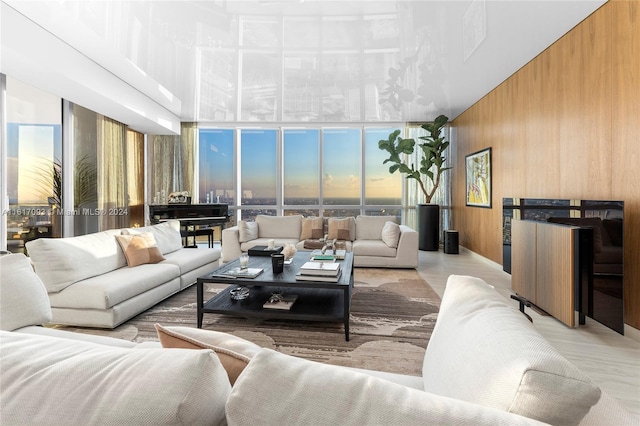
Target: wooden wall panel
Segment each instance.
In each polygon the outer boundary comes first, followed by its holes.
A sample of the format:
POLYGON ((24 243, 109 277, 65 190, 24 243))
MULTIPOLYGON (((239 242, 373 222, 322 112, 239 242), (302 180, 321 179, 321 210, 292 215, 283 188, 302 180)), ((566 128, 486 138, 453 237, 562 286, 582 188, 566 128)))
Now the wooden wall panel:
POLYGON ((608 6, 612 11, 611 21, 616 23, 611 26, 613 31, 612 54, 612 118, 612 198, 625 200, 625 213, 624 236, 625 252, 624 256, 625 280, 624 310, 626 323, 640 329, 640 161, 640 1, 614 1, 608 6))
POLYGON ((454 226, 459 232, 462 245, 498 263, 502 263, 502 217, 501 202, 504 197, 600 199, 619 199, 625 202, 625 323, 640 330, 640 231, 640 192, 638 188, 640 177, 640 54, 640 1, 611 0, 452 122, 455 129, 453 143, 456 161, 453 172, 454 198, 454 226), (464 156, 487 147, 492 147, 493 165, 493 209, 465 207, 465 179, 464 156))
POLYGON ((536 230, 536 240, 537 244, 536 251, 536 296, 533 303, 570 327, 575 327, 575 305, 574 298, 576 271, 574 248, 575 244, 576 228, 546 223, 537 223, 536 230))

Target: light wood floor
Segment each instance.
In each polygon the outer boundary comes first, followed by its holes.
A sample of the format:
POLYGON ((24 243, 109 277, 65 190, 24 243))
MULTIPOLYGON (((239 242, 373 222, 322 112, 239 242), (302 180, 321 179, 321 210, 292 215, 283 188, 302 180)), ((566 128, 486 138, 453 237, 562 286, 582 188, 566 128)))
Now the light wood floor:
MULTIPOLYGON (((534 326, 562 354, 576 365, 606 392, 620 401, 631 411, 640 415, 640 342, 619 334, 588 317, 586 325, 570 328, 551 317, 539 315, 527 307, 526 312, 532 317, 534 326)), ((499 292, 517 307, 517 302, 508 297, 513 293, 510 289, 510 275, 502 271, 502 266, 461 247, 459 255, 444 254, 441 250, 437 252, 419 251, 419 273, 442 297, 448 276, 452 274, 477 276, 497 288, 499 292)))

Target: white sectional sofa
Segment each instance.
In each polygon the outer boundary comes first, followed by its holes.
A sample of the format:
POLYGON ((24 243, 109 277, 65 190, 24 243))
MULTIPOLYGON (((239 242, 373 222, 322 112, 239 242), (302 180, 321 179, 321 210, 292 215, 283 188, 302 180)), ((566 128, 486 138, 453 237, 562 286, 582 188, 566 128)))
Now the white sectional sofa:
POLYGON ((328 235, 329 240, 336 239, 340 242, 344 243, 347 251, 353 251, 355 267, 416 268, 418 264, 418 233, 408 226, 396 224, 394 216, 363 216, 340 218, 305 218, 301 215, 281 216, 258 215, 254 222, 239 221, 238 225, 224 229, 222 233, 222 261, 227 262, 235 259, 253 247, 267 244, 271 238, 277 247, 292 243, 299 250, 311 250, 318 243, 318 239, 328 235))
POLYGON ((26 244, 27 251, 36 272, 47 288, 52 309, 54 323, 90 327, 113 328, 156 304, 167 297, 182 290, 195 282, 197 278, 215 269, 219 264, 220 250, 201 248, 195 249, 183 248, 178 221, 169 221, 156 225, 139 228, 109 230, 77 237, 33 240, 26 244), (124 235, 152 235, 162 260, 157 263, 145 263, 133 266, 117 240, 124 235))
POLYGON ((445 290, 437 322, 425 353, 422 377, 411 376, 322 364, 275 352, 224 333, 185 327, 158 327, 160 343, 146 342, 141 344, 35 326, 52 318, 46 291, 23 255, 0 256, 0 348, 0 400, 2 425, 175 424, 250 426, 257 425, 454 425, 639 425, 639 419, 610 397, 551 346, 516 308, 481 279, 464 276, 450 276, 445 290))

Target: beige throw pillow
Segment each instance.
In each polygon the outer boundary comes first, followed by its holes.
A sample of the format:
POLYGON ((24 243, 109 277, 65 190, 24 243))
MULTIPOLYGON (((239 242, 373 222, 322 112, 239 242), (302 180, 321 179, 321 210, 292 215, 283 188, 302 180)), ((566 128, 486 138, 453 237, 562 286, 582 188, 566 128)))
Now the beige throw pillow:
POLYGON ((260 346, 239 337, 229 334, 215 331, 186 327, 164 327, 159 324, 155 324, 156 331, 161 344, 165 348, 210 349, 216 352, 223 366, 227 372, 231 385, 233 385, 253 356, 261 350, 260 346))
POLYGON ((116 235, 116 238, 125 256, 129 267, 137 266, 143 264, 151 264, 160 262, 165 259, 158 248, 153 234, 148 232, 138 234, 116 235))
POLYGON ((323 237, 323 217, 310 217, 308 218, 302 218, 300 240, 315 239, 319 239, 323 237))
POLYGON ((400 236, 400 226, 392 221, 387 221, 384 226, 382 230, 381 237, 384 243, 388 246, 392 248, 397 248, 400 236))
POLYGON ((328 238, 331 240, 335 239, 340 240, 353 241, 355 238, 355 222, 353 218, 345 218, 341 219, 335 218, 329 218, 328 225, 328 238))
POLYGON ((244 243, 242 242, 247 242, 258 238, 258 226, 257 222, 251 222, 240 220, 238 222, 239 238, 239 242, 244 243))

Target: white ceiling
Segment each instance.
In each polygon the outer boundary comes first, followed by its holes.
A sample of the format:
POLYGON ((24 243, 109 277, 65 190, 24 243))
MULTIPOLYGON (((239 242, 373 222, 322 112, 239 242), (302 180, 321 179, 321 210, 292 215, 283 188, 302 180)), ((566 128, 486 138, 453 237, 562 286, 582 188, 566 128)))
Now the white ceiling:
POLYGON ((606 0, 524 1, 469 0, 451 1, 344 1, 296 0, 124 1, 2 0, 0 72, 123 122, 140 131, 153 134, 178 133, 180 121, 216 122, 381 121, 426 121, 440 114, 455 118, 603 4, 606 0), (394 103, 388 93, 390 72, 407 64, 396 80, 401 101, 394 103))

